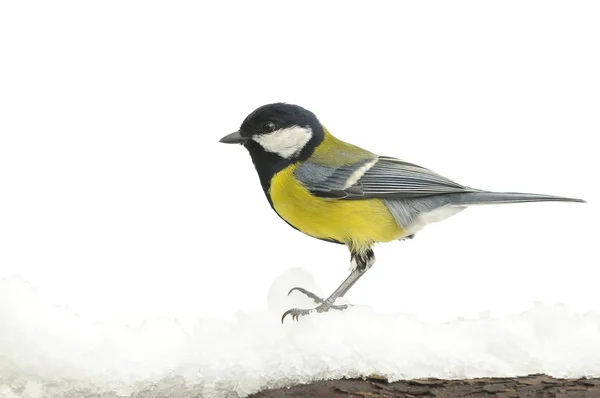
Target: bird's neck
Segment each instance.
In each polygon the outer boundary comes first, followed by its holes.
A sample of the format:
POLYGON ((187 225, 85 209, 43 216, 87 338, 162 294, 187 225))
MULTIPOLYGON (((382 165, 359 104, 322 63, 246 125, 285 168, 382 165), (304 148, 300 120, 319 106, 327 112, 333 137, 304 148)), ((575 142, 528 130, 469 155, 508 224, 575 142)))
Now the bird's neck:
POLYGON ((283 158, 274 153, 267 152, 258 144, 254 142, 250 142, 246 145, 260 179, 261 185, 267 197, 271 182, 271 180, 276 173, 282 170, 294 162, 292 160, 283 158))

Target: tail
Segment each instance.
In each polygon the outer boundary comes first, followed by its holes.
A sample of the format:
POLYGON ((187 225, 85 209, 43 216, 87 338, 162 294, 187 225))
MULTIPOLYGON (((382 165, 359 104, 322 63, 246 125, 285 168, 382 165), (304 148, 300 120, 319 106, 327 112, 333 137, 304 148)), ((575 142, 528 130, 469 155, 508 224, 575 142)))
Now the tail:
POLYGON ((571 202, 586 203, 586 201, 581 199, 561 197, 557 196, 538 194, 523 193, 501 192, 476 191, 474 192, 456 193, 446 194, 451 206, 462 206, 486 204, 522 203, 533 202, 571 202))

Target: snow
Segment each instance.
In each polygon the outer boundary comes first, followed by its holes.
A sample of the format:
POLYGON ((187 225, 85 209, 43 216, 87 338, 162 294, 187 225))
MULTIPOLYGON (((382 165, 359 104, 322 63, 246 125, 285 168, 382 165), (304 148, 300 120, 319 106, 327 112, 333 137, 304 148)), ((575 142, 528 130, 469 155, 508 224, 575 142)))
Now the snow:
POLYGON ((448 322, 427 322, 407 313, 382 313, 364 305, 356 305, 347 311, 313 315, 300 321, 280 323, 281 313, 292 306, 312 306, 312 301, 300 295, 285 296, 288 289, 298 283, 319 292, 310 274, 305 269, 295 268, 287 271, 274 281, 267 295, 268 308, 255 311, 239 311, 232 322, 211 318, 199 318, 192 327, 186 328, 174 318, 150 319, 136 325, 104 322, 87 322, 67 308, 56 307, 40 300, 35 288, 21 278, 5 278, 0 283, 0 353, 0 395, 8 397, 56 397, 75 392, 86 396, 111 392, 118 397, 144 393, 148 398, 167 393, 193 393, 217 397, 243 396, 267 387, 281 387, 325 378, 356 377, 372 374, 384 375, 392 380, 421 377, 458 378, 488 376, 511 376, 542 372, 559 377, 600 376, 600 312, 577 313, 564 306, 537 303, 521 313, 499 317, 483 314, 478 318, 448 322))

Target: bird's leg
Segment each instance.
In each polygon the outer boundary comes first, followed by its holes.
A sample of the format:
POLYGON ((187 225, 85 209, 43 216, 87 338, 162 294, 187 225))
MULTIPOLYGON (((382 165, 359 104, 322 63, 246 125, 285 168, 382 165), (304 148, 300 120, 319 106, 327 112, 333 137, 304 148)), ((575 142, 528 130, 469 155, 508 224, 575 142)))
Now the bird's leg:
POLYGON ((364 252, 360 253, 352 253, 351 258, 351 263, 353 268, 351 274, 342 283, 325 301, 313 293, 302 288, 297 287, 290 290, 290 292, 297 290, 305 294, 319 304, 315 309, 302 309, 294 308, 285 312, 282 317, 282 323, 287 315, 291 315, 293 319, 297 320, 301 316, 307 315, 313 312, 328 312, 330 309, 341 310, 347 309, 348 305, 333 305, 336 299, 345 295, 349 290, 374 263, 375 259, 372 249, 368 249, 364 252))
MULTIPOLYGON (((365 259, 360 257, 357 259, 360 255, 351 254, 351 265, 352 270, 363 270, 365 271, 371 267, 374 263, 374 253, 369 249, 371 253, 370 256, 365 259), (362 264, 368 264, 363 266, 362 264)), ((322 304, 325 300, 312 292, 304 288, 300 287, 293 287, 288 293, 289 296, 293 291, 297 291, 307 296, 313 300, 317 304, 322 304)), ((355 278, 353 282, 347 285, 343 291, 339 294, 338 298, 344 296, 359 278, 355 278)), ((340 287, 344 286, 344 283, 340 286, 340 287)), ((332 306, 334 310, 336 306, 332 306)), ((369 256, 367 251, 367 256, 369 256)))

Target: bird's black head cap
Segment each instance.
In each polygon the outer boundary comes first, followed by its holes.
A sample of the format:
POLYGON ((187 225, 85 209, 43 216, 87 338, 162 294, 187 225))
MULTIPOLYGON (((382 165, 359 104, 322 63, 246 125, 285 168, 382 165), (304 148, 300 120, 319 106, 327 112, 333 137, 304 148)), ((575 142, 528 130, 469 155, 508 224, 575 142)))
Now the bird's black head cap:
POLYGON ((277 130, 288 128, 296 126, 303 127, 310 127, 314 136, 318 136, 322 139, 323 131, 320 123, 314 113, 300 106, 286 103, 274 103, 261 106, 248 115, 243 122, 240 128, 240 134, 245 137, 250 137, 256 135, 267 134, 277 130))

